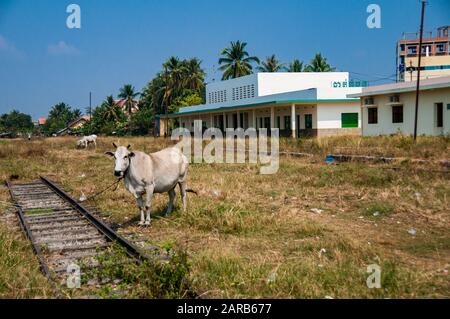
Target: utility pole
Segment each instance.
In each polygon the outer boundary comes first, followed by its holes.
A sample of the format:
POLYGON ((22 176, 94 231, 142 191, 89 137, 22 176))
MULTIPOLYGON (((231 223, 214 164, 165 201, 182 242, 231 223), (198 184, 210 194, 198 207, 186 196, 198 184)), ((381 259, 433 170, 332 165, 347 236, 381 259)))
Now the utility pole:
POLYGON ((92 92, 89 92, 89 114, 91 120, 92 118, 92 92))
POLYGON ((414 142, 416 142, 417 136, 418 113, 419 100, 420 78, 422 50, 423 35, 424 19, 424 14, 426 1, 422 0, 421 19, 420 30, 419 51, 418 61, 417 76, 416 95, 415 108, 414 129, 414 142))

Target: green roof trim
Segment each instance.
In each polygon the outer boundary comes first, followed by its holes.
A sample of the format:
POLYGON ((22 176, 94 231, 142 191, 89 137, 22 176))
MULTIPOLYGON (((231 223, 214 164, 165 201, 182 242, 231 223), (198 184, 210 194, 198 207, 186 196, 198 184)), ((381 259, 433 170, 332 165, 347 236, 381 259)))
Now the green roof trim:
POLYGON ((344 99, 311 99, 291 100, 287 100, 271 101, 259 103, 247 104, 239 105, 231 107, 222 107, 214 109, 197 110, 195 111, 179 113, 179 112, 166 115, 162 114, 156 115, 162 118, 167 117, 177 117, 192 114, 200 113, 221 112, 225 111, 238 109, 243 108, 248 108, 261 106, 266 105, 288 103, 328 103, 351 102, 356 102, 360 100, 359 98, 348 98, 344 99))

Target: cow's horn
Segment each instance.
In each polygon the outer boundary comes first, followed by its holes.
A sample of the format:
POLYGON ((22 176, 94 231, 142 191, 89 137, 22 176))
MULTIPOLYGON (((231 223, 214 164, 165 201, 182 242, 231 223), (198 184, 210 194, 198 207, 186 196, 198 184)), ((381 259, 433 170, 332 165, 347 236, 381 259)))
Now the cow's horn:
POLYGON ((131 145, 129 144, 128 143, 127 149, 130 149, 131 145))
POLYGON ((115 148, 117 148, 117 146, 114 142, 112 143, 115 148))

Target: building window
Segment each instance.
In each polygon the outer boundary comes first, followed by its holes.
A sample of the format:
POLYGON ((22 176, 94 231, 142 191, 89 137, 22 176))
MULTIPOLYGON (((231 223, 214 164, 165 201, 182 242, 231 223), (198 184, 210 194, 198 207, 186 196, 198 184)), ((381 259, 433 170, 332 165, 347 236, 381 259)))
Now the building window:
POLYGON ((358 126, 358 113, 341 113, 341 127, 344 128, 357 128, 358 126))
POLYGON ((392 123, 403 123, 403 105, 399 105, 397 106, 392 106, 392 123))
POLYGON ((426 46, 422 46, 422 55, 426 55, 428 56, 431 52, 431 46, 429 45, 424 45, 426 46))
POLYGON ((440 43, 436 44, 436 52, 439 53, 444 53, 446 52, 446 48, 445 43, 440 43))
POLYGON ((378 122, 378 109, 376 108, 368 108, 368 124, 377 124, 378 122))
POLYGON ((286 130, 290 130, 291 128, 291 116, 284 116, 284 129, 286 130))
POLYGON ((408 48, 408 55, 413 55, 417 53, 417 47, 415 46, 411 46, 409 47, 408 48))
POLYGON ((281 122, 281 117, 279 116, 277 116, 276 121, 276 128, 280 129, 281 127, 280 128, 281 122))
POLYGON ((436 103, 436 127, 443 127, 443 103, 436 103))

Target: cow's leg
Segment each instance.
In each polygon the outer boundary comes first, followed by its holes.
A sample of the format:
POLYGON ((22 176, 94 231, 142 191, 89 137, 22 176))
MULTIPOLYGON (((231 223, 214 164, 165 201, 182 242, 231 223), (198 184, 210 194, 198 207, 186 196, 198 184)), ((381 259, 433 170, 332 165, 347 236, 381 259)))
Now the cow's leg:
POLYGON ((181 197, 182 201, 183 211, 186 211, 186 187, 184 181, 183 182, 179 182, 179 185, 181 197))
POLYGON ((139 207, 140 211, 140 222, 138 223, 141 227, 142 226, 145 224, 144 209, 144 202, 142 196, 138 195, 136 195, 137 197, 136 196, 137 203, 139 207))
POLYGON ((146 199, 145 206, 146 214, 145 225, 148 226, 150 225, 151 221, 151 207, 153 194, 154 190, 154 186, 153 185, 151 186, 146 188, 146 199))
POLYGON ((174 188, 168 192, 169 196, 169 200, 167 209, 165 214, 168 215, 173 211, 173 208, 174 200, 176 196, 175 188, 174 188))

